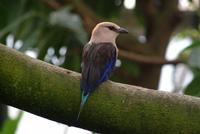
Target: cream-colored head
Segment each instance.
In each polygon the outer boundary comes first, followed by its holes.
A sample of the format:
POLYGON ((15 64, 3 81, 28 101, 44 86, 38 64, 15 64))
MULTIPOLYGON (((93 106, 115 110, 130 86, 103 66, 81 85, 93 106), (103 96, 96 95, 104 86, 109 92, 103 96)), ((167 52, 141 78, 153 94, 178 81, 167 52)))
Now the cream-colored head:
POLYGON ((117 37, 120 33, 128 33, 128 31, 126 29, 122 28, 115 24, 111 22, 103 22, 98 24, 97 24, 93 30, 92 33, 91 37, 89 42, 92 43, 110 42, 114 44, 115 44, 115 41, 117 37))

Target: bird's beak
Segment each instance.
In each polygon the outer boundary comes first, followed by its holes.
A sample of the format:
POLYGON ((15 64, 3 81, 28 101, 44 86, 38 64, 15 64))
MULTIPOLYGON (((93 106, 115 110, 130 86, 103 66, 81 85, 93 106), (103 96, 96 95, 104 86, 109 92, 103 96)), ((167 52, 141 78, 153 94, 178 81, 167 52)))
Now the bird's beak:
POLYGON ((120 27, 117 31, 119 33, 128 33, 128 30, 124 28, 120 27))

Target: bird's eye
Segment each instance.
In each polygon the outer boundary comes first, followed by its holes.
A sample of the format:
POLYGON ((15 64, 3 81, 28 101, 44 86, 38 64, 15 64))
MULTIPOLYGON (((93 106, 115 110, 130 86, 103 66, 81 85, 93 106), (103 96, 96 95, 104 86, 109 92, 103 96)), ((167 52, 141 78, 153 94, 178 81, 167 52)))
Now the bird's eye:
POLYGON ((115 27, 113 26, 108 26, 109 31, 110 30, 115 31, 115 27))

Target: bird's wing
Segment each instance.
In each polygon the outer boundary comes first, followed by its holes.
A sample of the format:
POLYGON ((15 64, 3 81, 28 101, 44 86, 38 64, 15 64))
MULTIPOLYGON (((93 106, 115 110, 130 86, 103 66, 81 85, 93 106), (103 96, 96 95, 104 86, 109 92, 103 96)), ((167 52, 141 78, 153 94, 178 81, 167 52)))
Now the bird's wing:
POLYGON ((103 43, 99 44, 93 44, 88 47, 84 50, 83 57, 82 77, 81 82, 81 89, 85 91, 86 92, 92 92, 98 85, 107 80, 115 65, 116 59, 116 48, 114 45, 106 43, 103 43))

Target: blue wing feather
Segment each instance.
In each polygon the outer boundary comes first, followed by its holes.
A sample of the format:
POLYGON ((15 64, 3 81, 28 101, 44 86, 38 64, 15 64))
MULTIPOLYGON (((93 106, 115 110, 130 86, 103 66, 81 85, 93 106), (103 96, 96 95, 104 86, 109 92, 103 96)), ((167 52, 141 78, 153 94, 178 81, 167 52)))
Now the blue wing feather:
POLYGON ((114 66, 115 66, 116 58, 114 55, 111 59, 109 59, 105 66, 103 70, 102 69, 101 78, 96 82, 99 84, 100 84, 105 81, 108 80, 110 74, 113 70, 114 66))

